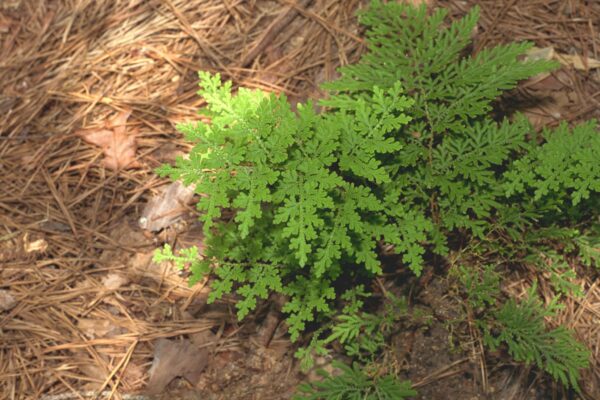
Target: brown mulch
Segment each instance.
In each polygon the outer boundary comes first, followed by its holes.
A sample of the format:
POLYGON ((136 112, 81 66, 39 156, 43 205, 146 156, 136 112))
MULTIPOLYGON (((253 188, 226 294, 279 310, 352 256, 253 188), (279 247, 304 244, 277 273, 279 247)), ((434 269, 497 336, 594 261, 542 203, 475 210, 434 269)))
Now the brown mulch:
MULTIPOLYGON (((51 0, 1 2, 0 13, 0 288, 14 298, 11 308, 0 314, 0 398, 38 398, 67 392, 79 397, 88 390, 103 391, 113 398, 147 386, 156 340, 170 338, 184 342, 194 335, 211 329, 216 334, 220 356, 211 364, 222 369, 241 353, 239 336, 219 330, 232 314, 226 307, 195 315, 204 299, 201 287, 189 288, 176 271, 153 264, 149 257, 160 241, 181 236, 171 230, 162 238, 141 230, 137 221, 148 198, 163 184, 152 170, 187 148, 174 128, 178 122, 195 119, 201 101, 196 94, 198 69, 218 72, 238 85, 286 93, 295 99, 318 94, 317 82, 332 78, 335 67, 356 56, 360 43, 353 13, 359 1, 302 2, 306 7, 292 8, 284 1, 122 1, 51 0), (120 112, 132 111, 125 124, 137 143, 136 163, 116 170, 104 167, 102 151, 75 135, 80 128, 93 129, 120 112)), ((267 385, 266 381, 285 381, 267 374, 255 382, 235 371, 228 372, 239 386, 267 385)), ((275 356, 264 356, 264 349, 254 345, 252 366, 274 369, 268 364, 275 356)), ((218 376, 211 383, 215 392, 227 392, 226 377, 218 376)), ((227 393, 235 393, 234 381, 227 393)), ((244 345, 253 338, 248 333, 244 345)))
MULTIPOLYGON (((144 231, 137 223, 145 204, 165 183, 152 171, 189 147, 174 128, 178 122, 194 119, 202 102, 197 96, 197 70, 219 72, 236 85, 287 93, 293 101, 321 95, 317 84, 335 77, 335 67, 355 61, 364 48, 354 12, 365 0, 185 0, 136 0, 102 1, 80 0, 5 0, 0 3, 0 307, 0 359, 0 399, 84 399, 89 391, 105 393, 100 398, 133 398, 130 394, 148 386, 158 343, 185 346, 190 344, 211 360, 197 386, 205 389, 203 398, 288 398, 298 379, 288 343, 278 330, 265 341, 264 326, 273 314, 263 309, 256 319, 238 325, 227 302, 207 308, 204 283, 189 289, 184 278, 169 266, 152 263, 151 253, 162 241, 197 243, 191 215, 183 213, 181 226, 169 228, 159 234, 144 231), (82 129, 97 129, 114 115, 131 111, 124 128, 136 139, 136 160, 115 170, 103 164, 104 152, 75 134, 82 129)), ((508 41, 526 39, 561 53, 600 59, 600 3, 581 0, 504 0, 466 1, 443 0, 436 3, 450 8, 452 17, 464 14, 474 4, 480 4, 482 17, 474 39, 476 48, 508 41)), ((505 97, 503 104, 507 109, 529 104, 532 98, 547 97, 543 106, 531 105, 529 111, 542 124, 555 125, 560 119, 575 122, 600 116, 600 69, 582 70, 566 66, 546 80, 522 85, 513 101, 505 97)), ((593 351, 593 368, 585 374, 584 387, 591 397, 600 392, 600 347, 599 340, 600 290, 590 277, 582 277, 585 298, 569 300, 561 317, 593 351)), ((448 368, 424 372, 421 386, 441 384, 436 393, 444 399, 443 384, 448 368)), ((191 389, 182 379, 179 390, 191 389)))

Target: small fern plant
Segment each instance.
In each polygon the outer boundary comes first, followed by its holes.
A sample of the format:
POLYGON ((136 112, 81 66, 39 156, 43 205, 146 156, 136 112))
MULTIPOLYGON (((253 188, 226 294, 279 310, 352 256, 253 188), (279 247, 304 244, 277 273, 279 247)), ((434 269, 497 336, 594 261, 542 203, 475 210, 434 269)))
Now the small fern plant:
POLYGON ((557 63, 545 61, 518 61, 533 44, 523 43, 502 45, 482 50, 474 56, 465 56, 464 50, 478 21, 479 11, 476 6, 463 18, 444 28, 447 10, 439 9, 430 14, 424 6, 418 8, 394 2, 373 1, 369 8, 360 13, 360 21, 367 26, 367 52, 358 63, 341 67, 341 79, 324 85, 334 94, 322 103, 334 109, 346 101, 367 96, 371 87, 377 86, 385 89, 399 82, 414 102, 407 112, 413 119, 393 135, 403 149, 384 158, 383 167, 392 179, 376 188, 386 201, 384 206, 397 208, 398 203, 420 221, 417 225, 400 213, 399 219, 404 230, 416 225, 427 240, 410 234, 404 235, 400 253, 404 253, 414 270, 418 270, 424 242, 435 252, 446 257, 449 241, 459 238, 496 239, 501 235, 518 238, 532 229, 552 227, 575 223, 595 221, 600 200, 600 169, 596 161, 600 155, 600 137, 594 120, 570 130, 564 123, 557 129, 546 129, 538 135, 524 116, 517 115, 513 120, 495 121, 489 115, 494 100, 521 80, 557 67, 557 63))
POLYGON ((299 386, 297 394, 293 398, 293 400, 403 400, 417 395, 417 392, 411 388, 410 382, 397 380, 394 376, 388 375, 374 378, 367 376, 356 363, 350 367, 337 361, 333 361, 332 366, 342 372, 338 375, 332 375, 323 370, 317 371, 324 380, 310 383, 304 383, 299 386))
POLYGON ((362 284, 345 292, 340 296, 346 303, 342 310, 321 323, 318 329, 312 332, 311 339, 306 346, 299 347, 294 356, 299 360, 301 371, 307 372, 314 367, 314 354, 322 356, 328 354, 327 346, 336 341, 342 347, 346 355, 366 365, 377 364, 377 357, 385 347, 387 339, 400 321, 409 317, 417 321, 426 318, 419 318, 416 312, 409 312, 408 304, 405 298, 395 296, 389 292, 384 295, 382 307, 376 313, 366 312, 362 310, 364 304, 362 298, 369 297, 363 290, 362 284), (356 296, 358 293, 361 297, 356 296))
POLYGON ((545 307, 539 299, 535 282, 529 290, 525 298, 519 302, 512 298, 501 304, 500 275, 492 265, 487 265, 482 268, 460 266, 455 273, 463 285, 467 299, 466 304, 472 313, 478 316, 477 325, 483 333, 483 341, 493 352, 501 345, 506 345, 509 354, 517 361, 535 365, 546 372, 561 384, 579 391, 578 381, 580 376, 579 370, 589 367, 589 350, 575 339, 574 334, 563 326, 549 329, 544 319, 553 317, 561 307, 558 295, 545 307))
MULTIPOLYGON (((559 293, 578 294, 578 288, 570 280, 576 276, 555 250, 557 243, 566 251, 577 250, 586 264, 598 266, 598 219, 600 207, 600 169, 596 161, 600 156, 600 135, 594 120, 570 129, 566 124, 537 133, 523 115, 497 122, 489 114, 494 100, 505 91, 515 87, 518 81, 558 66, 553 62, 519 62, 531 43, 509 44, 483 50, 472 56, 465 55, 464 49, 478 20, 478 7, 473 8, 465 17, 444 28, 447 11, 438 9, 430 15, 425 6, 418 8, 392 2, 373 1, 370 7, 361 13, 360 21, 367 26, 367 52, 358 63, 341 68, 341 79, 324 85, 333 95, 321 103, 333 110, 345 101, 366 96, 373 85, 385 88, 398 81, 415 102, 406 112, 412 117, 411 122, 393 134, 403 149, 384 158, 382 163, 392 180, 377 187, 376 192, 384 199, 386 208, 402 204, 404 209, 419 217, 422 237, 406 252, 407 243, 415 236, 406 235, 398 252, 404 254, 406 263, 418 272, 422 254, 429 250, 442 256, 449 256, 449 246, 460 253, 477 248, 473 255, 487 264, 531 264, 550 275, 552 287, 559 293)), ((517 304, 510 300, 494 315, 500 334, 496 339, 507 343, 510 353, 519 361, 534 362, 564 384, 575 387, 581 369, 588 365, 586 353, 565 328, 547 330, 544 323, 545 312, 531 296, 531 301, 517 304), (511 315, 533 328, 519 331, 511 315)), ((475 306, 486 308, 496 301, 487 290, 500 279, 488 269, 483 271, 484 278, 471 300, 475 306)), ((400 214, 398 219, 404 227, 413 225, 400 214)), ((474 274, 463 283, 473 284, 474 274)))
POLYGON ((512 298, 507 300, 502 307, 495 311, 493 320, 484 326, 484 341, 492 350, 497 348, 501 343, 505 343, 511 356, 517 361, 535 365, 546 372, 563 385, 570 386, 579 391, 578 381, 580 376, 580 369, 588 367, 590 353, 583 344, 579 343, 568 329, 563 326, 551 329, 547 329, 544 318, 554 316, 559 306, 556 298, 545 308, 537 297, 535 284, 530 290, 526 298, 519 303, 512 298))
MULTIPOLYGON (((192 262, 193 280, 212 270, 217 279, 213 282, 209 302, 235 291, 241 298, 237 303, 239 319, 244 317, 256 307, 257 299, 265 299, 273 292, 288 295, 289 301, 282 310, 290 315, 287 320, 293 341, 303 330, 306 322, 313 320, 315 312, 327 312, 336 296, 332 284, 342 272, 342 263, 358 265, 365 273, 376 274, 382 271, 376 252, 377 242, 385 237, 390 241, 398 238, 380 198, 373 193, 373 186, 391 180, 378 159, 383 155, 398 151, 400 146, 389 134, 411 121, 402 111, 413 103, 403 95, 399 83, 385 90, 373 87, 369 97, 346 101, 334 112, 316 114, 312 104, 300 105, 296 114, 284 96, 243 89, 232 95, 230 82, 223 84, 219 76, 200 72, 201 94, 208 104, 203 112, 211 118, 211 124, 193 123, 179 126, 187 139, 196 143, 188 158, 179 158, 174 166, 163 166, 158 172, 188 185, 194 183, 198 193, 206 194, 197 204, 204 226, 207 248, 202 261, 176 256, 169 248, 157 254, 155 261, 173 260, 180 263, 192 262), (226 219, 223 210, 234 210, 234 215, 226 219)), ((420 228, 414 227, 409 232, 418 237, 420 228)))

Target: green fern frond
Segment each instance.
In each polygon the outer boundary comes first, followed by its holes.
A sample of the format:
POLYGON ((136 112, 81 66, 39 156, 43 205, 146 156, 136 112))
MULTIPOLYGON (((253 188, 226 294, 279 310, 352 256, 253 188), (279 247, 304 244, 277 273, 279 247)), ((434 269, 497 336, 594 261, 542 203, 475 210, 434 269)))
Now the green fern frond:
POLYGON ((580 370, 589 367, 589 351, 573 337, 572 333, 564 327, 548 329, 544 321, 545 317, 553 316, 558 305, 554 302, 545 308, 535 295, 536 285, 528 292, 528 297, 518 304, 514 299, 509 299, 495 315, 498 324, 496 329, 499 333, 495 335, 488 331, 484 337, 485 342, 494 349, 501 343, 506 343, 510 354, 515 360, 536 365, 564 385, 572 387, 579 391, 578 381, 580 376, 580 370))
POLYGON ((600 225, 595 225, 591 227, 589 231, 581 235, 577 235, 574 239, 575 243, 579 249, 579 254, 584 264, 588 266, 595 266, 596 268, 600 268, 600 225))
POLYGON ((372 378, 365 374, 356 363, 351 367, 337 361, 333 361, 332 366, 337 369, 341 370, 341 375, 334 376, 320 369, 319 374, 323 377, 322 381, 301 384, 298 388, 298 393, 292 398, 295 400, 401 400, 417 395, 417 392, 411 388, 410 382, 403 382, 398 380, 394 377, 389 375, 381 377, 372 378))

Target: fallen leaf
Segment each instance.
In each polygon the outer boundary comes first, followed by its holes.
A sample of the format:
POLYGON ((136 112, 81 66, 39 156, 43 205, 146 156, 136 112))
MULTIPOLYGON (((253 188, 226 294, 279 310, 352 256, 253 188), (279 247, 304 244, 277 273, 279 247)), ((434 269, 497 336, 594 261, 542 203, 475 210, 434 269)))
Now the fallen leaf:
POLYGON ((12 309, 16 304, 16 300, 12 294, 7 290, 0 290, 0 310, 3 311, 8 311, 12 309))
POLYGON ((572 55, 557 53, 552 46, 543 48, 532 47, 527 52, 525 59, 530 61, 539 60, 555 60, 566 66, 571 66, 578 70, 586 70, 600 68, 600 60, 588 57, 587 58, 579 55, 572 55))
POLYGON ((3 15, 4 14, 0 13, 0 33, 6 33, 10 31, 11 26, 15 24, 15 21, 12 19, 3 15))
POLYGON ((139 224, 141 228, 151 231, 158 231, 169 226, 181 216, 185 212, 186 207, 192 200, 194 193, 194 185, 188 186, 183 185, 180 181, 176 181, 163 188, 163 189, 158 195, 153 197, 146 205, 139 220, 139 224))
POLYGON ((46 251, 48 247, 48 243, 43 239, 39 239, 31 242, 28 242, 28 241, 24 243, 24 249, 26 253, 42 253, 46 251))
POLYGON ((538 48, 539 47, 532 47, 526 52, 525 59, 527 61, 551 60, 555 57, 555 52, 553 47, 538 48))
POLYGON ((528 79, 523 85, 523 87, 539 91, 554 91, 561 90, 565 88, 572 88, 573 85, 571 77, 565 70, 561 69, 550 74, 541 74, 533 78, 528 79))
POLYGON ((208 351, 205 347, 200 349, 189 340, 177 341, 164 339, 160 339, 156 342, 153 362, 149 372, 149 381, 146 389, 149 394, 157 394, 163 391, 170 382, 177 377, 183 377, 194 385, 198 382, 201 374, 208 364, 208 351))
POLYGON ((536 129, 540 129, 550 124, 555 123, 563 119, 565 110, 567 110, 571 103, 568 92, 562 91, 550 91, 543 99, 543 101, 521 109, 520 110, 529 120, 536 129))
POLYGON ((143 385, 143 379, 145 375, 145 370, 141 365, 133 363, 129 363, 126 367, 122 375, 122 380, 126 386, 129 386, 129 390, 135 391, 141 389, 143 385))
POLYGON ((132 110, 124 110, 106 122, 104 127, 100 128, 87 128, 76 131, 75 134, 81 137, 86 141, 92 144, 99 146, 103 149, 105 156, 103 163, 105 167, 116 170, 122 168, 135 168, 140 166, 135 157, 136 149, 135 131, 128 133, 126 124, 132 110))
MULTIPOLYGON (((542 48, 532 47, 525 53, 524 61, 536 61, 543 60, 548 61, 553 59, 554 55, 554 47, 548 47, 542 48)), ((550 72, 543 72, 541 73, 529 78, 526 83, 526 86, 529 87, 535 85, 551 76, 550 72)))
POLYGON ((110 273, 102 279, 102 283, 105 288, 109 290, 115 290, 128 283, 129 283, 129 279, 121 274, 114 273, 110 273))
POLYGON ((82 318, 78 321, 77 325, 84 335, 91 339, 105 337, 109 337, 121 333, 122 329, 120 327, 113 325, 110 321, 105 319, 101 320, 95 319, 82 318))
POLYGON ((595 59, 591 58, 587 58, 577 55, 571 55, 559 54, 557 53, 555 57, 560 62, 564 65, 569 65, 573 66, 576 70, 585 70, 600 68, 600 60, 595 59))

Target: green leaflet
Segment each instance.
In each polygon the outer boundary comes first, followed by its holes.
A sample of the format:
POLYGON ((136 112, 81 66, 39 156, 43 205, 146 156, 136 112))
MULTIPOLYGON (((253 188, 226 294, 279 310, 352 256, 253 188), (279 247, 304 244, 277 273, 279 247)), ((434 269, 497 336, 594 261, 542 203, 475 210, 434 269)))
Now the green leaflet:
POLYGON ((507 196, 519 193, 533 192, 534 199, 539 200, 545 197, 557 196, 563 201, 571 200, 574 206, 590 198, 591 194, 600 192, 600 165, 598 161, 600 154, 600 135, 595 121, 589 121, 570 130, 564 122, 555 130, 546 129, 543 133, 545 141, 543 145, 532 148, 527 155, 515 162, 512 168, 505 174, 506 178, 505 189, 507 196))

